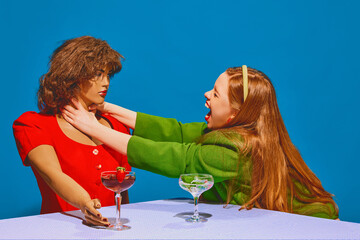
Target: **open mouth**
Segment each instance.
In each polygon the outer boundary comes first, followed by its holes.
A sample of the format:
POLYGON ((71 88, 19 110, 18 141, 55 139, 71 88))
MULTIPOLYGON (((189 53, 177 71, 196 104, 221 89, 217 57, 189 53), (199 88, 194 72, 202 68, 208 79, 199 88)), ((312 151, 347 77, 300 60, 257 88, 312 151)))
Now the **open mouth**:
POLYGON ((211 116, 211 109, 207 115, 206 113, 205 120, 208 122, 211 116))
POLYGON ((211 109, 209 104, 207 101, 205 104, 205 107, 209 108, 210 110, 206 115, 205 118, 206 121, 208 122, 211 116, 211 109))

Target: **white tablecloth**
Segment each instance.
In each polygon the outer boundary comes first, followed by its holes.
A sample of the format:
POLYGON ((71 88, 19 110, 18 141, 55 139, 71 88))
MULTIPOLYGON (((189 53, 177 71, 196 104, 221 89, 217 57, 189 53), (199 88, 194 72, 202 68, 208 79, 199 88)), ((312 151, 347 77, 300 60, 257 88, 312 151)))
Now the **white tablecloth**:
MULTIPOLYGON (((224 209, 222 205, 199 203, 199 212, 209 219, 207 223, 190 223, 183 221, 187 216, 192 214, 193 208, 193 202, 188 199, 175 199, 173 200, 162 200, 122 205, 121 217, 132 229, 120 232, 93 228, 82 224, 82 215, 80 211, 75 211, 64 213, 45 214, 27 217, 0 220, 0 239, 360 239, 360 224, 348 222, 331 220, 267 210, 255 209, 238 211, 239 206, 230 205, 224 209)), ((100 209, 101 213, 112 221, 115 215, 115 206, 100 209)))

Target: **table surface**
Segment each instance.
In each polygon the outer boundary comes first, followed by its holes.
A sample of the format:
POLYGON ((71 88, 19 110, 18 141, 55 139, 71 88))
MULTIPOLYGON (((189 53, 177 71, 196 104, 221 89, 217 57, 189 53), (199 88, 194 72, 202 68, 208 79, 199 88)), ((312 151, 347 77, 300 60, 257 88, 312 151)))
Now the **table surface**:
MULTIPOLYGON (((199 203, 199 213, 209 220, 205 223, 187 223, 184 219, 193 213, 193 201, 189 199, 171 199, 145 202, 123 205, 121 209, 121 219, 132 229, 120 232, 86 226, 82 222, 83 214, 79 211, 74 211, 63 213, 44 214, 33 216, 0 220, 0 239, 360 239, 360 224, 349 222, 324 219, 261 209, 244 210, 238 211, 239 206, 229 205, 224 209, 224 205, 199 203)), ((100 208, 101 213, 112 222, 115 216, 115 206, 100 208)))

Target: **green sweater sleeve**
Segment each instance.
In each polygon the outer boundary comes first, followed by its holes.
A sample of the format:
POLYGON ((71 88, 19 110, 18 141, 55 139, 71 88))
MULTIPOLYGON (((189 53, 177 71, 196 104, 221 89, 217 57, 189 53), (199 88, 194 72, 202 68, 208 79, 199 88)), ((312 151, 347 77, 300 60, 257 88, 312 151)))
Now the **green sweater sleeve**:
MULTIPOLYGON (((248 156, 239 159, 239 154, 236 146, 222 134, 216 131, 210 132, 201 144, 195 142, 207 129, 206 123, 193 123, 183 124, 173 119, 162 118, 141 113, 138 113, 135 128, 134 134, 129 141, 127 150, 128 160, 132 166, 166 176, 175 178, 184 173, 207 173, 213 175, 216 182, 236 177, 240 168, 250 168, 250 161, 248 156)), ((247 175, 246 179, 250 178, 247 175)))
POLYGON ((188 143, 193 142, 201 136, 207 128, 207 125, 204 123, 188 123, 184 124, 174 119, 168 118, 164 118, 150 115, 138 112, 136 120, 135 129, 133 135, 156 141, 171 142, 188 143))
MULTIPOLYGON (((236 148, 232 145, 225 141, 218 140, 217 138, 209 138, 210 140, 200 144, 194 143, 162 142, 158 142, 133 135, 129 141, 127 153, 129 163, 134 167, 142 169, 166 176, 175 178, 184 173, 206 173, 211 174, 214 178, 215 182, 219 182, 236 177, 240 177, 240 179, 245 179, 239 175, 239 168, 250 168, 250 164, 249 158, 245 157, 239 161, 239 155, 236 148)), ((247 181, 249 176, 246 177, 247 181)))

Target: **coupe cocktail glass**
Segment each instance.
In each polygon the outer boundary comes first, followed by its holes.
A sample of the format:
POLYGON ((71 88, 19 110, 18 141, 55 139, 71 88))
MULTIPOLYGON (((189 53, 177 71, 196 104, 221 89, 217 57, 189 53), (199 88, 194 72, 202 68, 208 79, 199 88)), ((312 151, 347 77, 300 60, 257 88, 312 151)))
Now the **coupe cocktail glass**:
POLYGON ((208 174, 190 173, 192 174, 184 174, 180 175, 179 180, 179 184, 181 188, 191 193, 194 199, 194 213, 192 217, 186 219, 186 221, 191 222, 205 222, 208 220, 205 218, 203 218, 199 216, 198 207, 198 200, 201 194, 206 191, 210 189, 213 185, 214 184, 214 180, 212 176, 208 174))
POLYGON ((116 176, 117 172, 118 171, 106 171, 101 173, 101 177, 102 183, 106 188, 116 193, 115 197, 116 205, 116 220, 115 224, 110 225, 107 229, 112 230, 116 230, 118 231, 130 229, 132 227, 123 225, 120 219, 120 215, 121 203, 122 198, 120 193, 127 190, 128 189, 134 184, 136 178, 135 173, 136 172, 129 171, 125 171, 125 177, 122 182, 119 182, 116 176))

